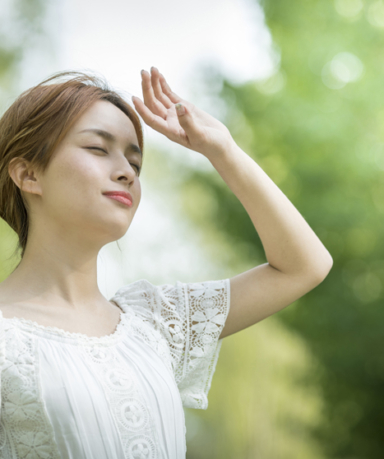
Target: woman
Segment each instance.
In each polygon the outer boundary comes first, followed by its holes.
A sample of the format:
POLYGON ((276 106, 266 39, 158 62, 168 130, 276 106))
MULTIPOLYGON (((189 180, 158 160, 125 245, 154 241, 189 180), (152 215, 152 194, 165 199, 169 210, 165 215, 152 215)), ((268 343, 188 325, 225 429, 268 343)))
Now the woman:
POLYGON ((136 110, 147 124, 170 139, 205 156, 212 164, 246 209, 262 241, 268 262, 229 279, 156 286, 143 278, 121 287, 108 302, 99 290, 97 283, 97 254, 105 244, 119 239, 127 232, 141 200, 140 175, 143 162, 143 136, 139 117, 131 106, 99 80, 81 73, 65 72, 54 76, 25 92, 10 106, 0 121, 0 215, 17 233, 22 256, 19 265, 0 285, 1 447, 1 457, 142 458, 182 459, 186 455, 184 407, 207 409, 207 397, 223 338, 246 328, 281 310, 322 282, 332 267, 332 257, 294 206, 266 174, 233 140, 229 131, 222 123, 172 92, 164 77, 155 67, 150 72, 142 71, 143 100, 132 98, 136 110), (62 83, 57 78, 73 76, 62 83))

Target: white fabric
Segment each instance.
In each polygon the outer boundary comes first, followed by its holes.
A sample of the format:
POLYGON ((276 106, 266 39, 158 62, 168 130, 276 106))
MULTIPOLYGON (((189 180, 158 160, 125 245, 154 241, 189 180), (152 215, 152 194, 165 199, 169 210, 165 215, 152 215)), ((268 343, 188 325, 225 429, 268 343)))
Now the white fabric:
POLYGON ((229 311, 230 303, 230 279, 197 283, 180 283, 156 286, 142 278, 119 289, 111 299, 123 310, 119 324, 113 334, 99 338, 77 333, 70 333, 56 327, 46 327, 22 318, 5 319, 0 309, 0 382, 1 386, 0 423, 0 459, 106 459, 181 459, 186 457, 186 431, 183 407, 206 409, 208 405, 208 394, 222 342, 219 338, 229 311))

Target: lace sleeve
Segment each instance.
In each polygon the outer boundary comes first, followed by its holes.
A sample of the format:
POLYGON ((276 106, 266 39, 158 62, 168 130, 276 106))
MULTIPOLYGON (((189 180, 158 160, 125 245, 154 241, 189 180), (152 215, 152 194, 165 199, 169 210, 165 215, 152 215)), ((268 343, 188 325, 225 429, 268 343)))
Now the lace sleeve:
POLYGON ((2 450, 4 446, 6 438, 5 437, 5 431, 2 422, 1 414, 2 400, 1 394, 2 388, 2 370, 5 364, 5 341, 4 324, 2 311, 0 309, 0 450, 2 450))
POLYGON ((222 342, 219 338, 226 321, 230 306, 230 279, 216 281, 209 281, 198 283, 184 283, 177 281, 175 285, 165 284, 157 287, 158 312, 160 313, 162 322, 161 331, 165 337, 169 347, 176 382, 178 386, 184 407, 199 409, 208 409, 208 394, 218 358, 222 342))
POLYGON ((144 279, 140 279, 119 289, 114 297, 124 309, 128 309, 133 312, 137 319, 133 328, 139 336, 166 360, 170 370, 174 373, 175 380, 179 390, 184 408, 207 409, 209 403, 207 398, 222 342, 219 338, 224 327, 230 306, 230 279, 197 283, 184 283, 177 281, 175 285, 167 284, 157 286, 144 279))

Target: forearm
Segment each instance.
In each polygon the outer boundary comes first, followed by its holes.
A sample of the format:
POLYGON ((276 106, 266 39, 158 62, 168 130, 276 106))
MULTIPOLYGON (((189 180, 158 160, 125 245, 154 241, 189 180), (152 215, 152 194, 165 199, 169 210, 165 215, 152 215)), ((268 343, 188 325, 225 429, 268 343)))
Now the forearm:
POLYGON ((208 157, 211 163, 242 204, 250 217, 262 242, 267 260, 270 265, 282 272, 292 274, 303 274, 316 277, 326 276, 332 265, 332 258, 330 254, 299 212, 284 194, 255 161, 242 150, 234 141, 231 147, 222 152, 208 157))

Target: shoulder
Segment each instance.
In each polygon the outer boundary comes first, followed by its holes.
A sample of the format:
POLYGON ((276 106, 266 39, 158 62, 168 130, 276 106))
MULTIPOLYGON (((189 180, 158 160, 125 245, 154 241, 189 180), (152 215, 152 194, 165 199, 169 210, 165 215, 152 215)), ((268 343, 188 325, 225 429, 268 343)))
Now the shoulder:
POLYGON ((158 286, 151 282, 146 279, 140 279, 135 281, 128 284, 124 285, 117 290, 115 294, 109 301, 117 301, 119 304, 124 303, 131 303, 132 301, 141 304, 152 301, 156 297, 159 286, 158 286))
POLYGON ((0 312, 2 317, 5 318, 24 317, 24 318, 33 320, 36 313, 36 305, 32 304, 33 303, 19 302, 12 294, 4 294, 0 288, 0 312))
POLYGON ((149 281, 145 279, 140 279, 127 284, 126 284, 121 287, 117 290, 115 294, 112 298, 116 296, 121 296, 126 293, 130 292, 131 293, 137 291, 143 291, 148 289, 152 289, 156 287, 154 284, 149 281))
POLYGON ((119 298, 134 299, 149 299, 154 296, 158 298, 158 299, 166 297, 169 299, 176 296, 182 297, 187 296, 192 298, 190 299, 199 299, 206 300, 218 295, 229 288, 229 279, 217 280, 211 280, 200 282, 184 282, 177 280, 171 282, 159 284, 155 284, 145 279, 140 279, 123 286, 117 290, 115 294, 111 299, 119 298))
POLYGON ((23 307, 15 302, 11 298, 5 297, 0 293, 0 309, 1 317, 6 318, 12 318, 16 315, 21 314, 24 312, 23 307))
POLYGON ((10 291, 1 284, 0 285, 0 310, 4 318, 10 318, 14 316, 16 311, 21 311, 22 307, 16 300, 14 292, 10 291))

